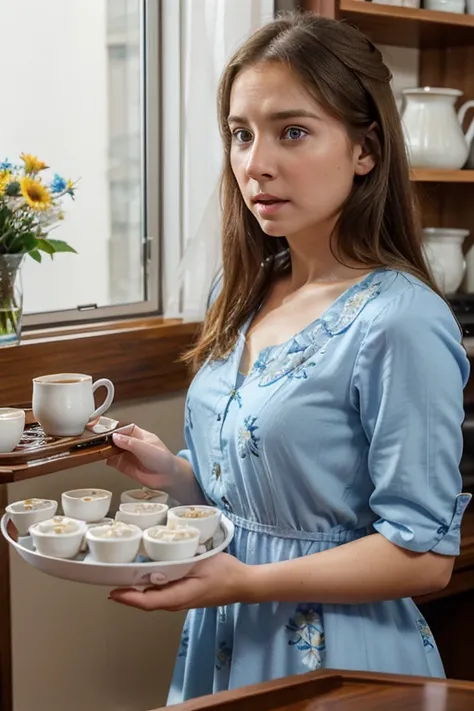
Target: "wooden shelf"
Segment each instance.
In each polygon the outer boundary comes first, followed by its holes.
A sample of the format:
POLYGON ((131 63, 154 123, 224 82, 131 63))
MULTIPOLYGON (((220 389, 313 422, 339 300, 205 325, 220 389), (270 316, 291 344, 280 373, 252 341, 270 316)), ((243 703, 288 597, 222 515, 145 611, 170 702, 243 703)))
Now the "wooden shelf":
POLYGON ((369 2, 362 0, 339 0, 339 17, 353 23, 375 43, 402 46, 406 47, 437 48, 474 44, 474 15, 450 13, 385 5, 374 2, 369 2))
POLYGON ((410 172, 412 181, 419 182, 457 183, 474 183, 474 170, 452 170, 430 169, 414 169, 410 172))

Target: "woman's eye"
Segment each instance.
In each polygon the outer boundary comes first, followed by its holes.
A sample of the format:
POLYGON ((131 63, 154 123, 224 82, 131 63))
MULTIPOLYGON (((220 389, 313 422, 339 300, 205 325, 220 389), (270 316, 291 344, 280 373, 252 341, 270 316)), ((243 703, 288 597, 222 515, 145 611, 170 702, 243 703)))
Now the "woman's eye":
POLYGON ((240 144, 249 142, 252 138, 251 134, 248 130, 244 129, 237 129, 232 134, 235 141, 240 144))
POLYGON ((297 140, 307 135, 307 133, 304 129, 297 127, 290 127, 285 130, 284 134, 284 138, 287 138, 291 140, 297 140))

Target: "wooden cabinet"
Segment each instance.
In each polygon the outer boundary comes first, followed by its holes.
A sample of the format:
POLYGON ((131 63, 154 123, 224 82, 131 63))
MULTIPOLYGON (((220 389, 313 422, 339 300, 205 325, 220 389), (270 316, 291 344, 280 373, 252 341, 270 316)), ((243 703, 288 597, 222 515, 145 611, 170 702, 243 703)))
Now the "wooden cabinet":
MULTIPOLYGON (((305 9, 312 10, 318 14, 343 19, 355 25, 376 44, 415 48, 420 49, 418 85, 460 89, 463 93, 459 105, 470 99, 474 99, 474 15, 439 12, 386 5, 360 0, 307 0, 299 4, 305 9)), ((474 170, 445 171, 441 170, 413 170, 412 178, 417 184, 424 227, 443 227, 464 228, 470 230, 470 236, 465 240, 464 251, 468 250, 474 241, 474 170)), ((467 111, 466 124, 473 118, 473 113, 467 111)))

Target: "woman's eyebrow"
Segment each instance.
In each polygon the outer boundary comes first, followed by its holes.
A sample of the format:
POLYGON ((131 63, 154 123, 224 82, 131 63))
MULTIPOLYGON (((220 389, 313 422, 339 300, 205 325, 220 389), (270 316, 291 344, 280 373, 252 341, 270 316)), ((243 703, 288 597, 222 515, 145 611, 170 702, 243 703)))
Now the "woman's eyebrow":
MULTIPOLYGON (((268 115, 268 120, 275 121, 296 118, 310 118, 318 120, 321 120, 321 117, 310 111, 303 109, 292 109, 283 111, 273 112, 268 115)), ((246 119, 243 116, 231 115, 228 118, 228 123, 241 124, 247 123, 246 119)))

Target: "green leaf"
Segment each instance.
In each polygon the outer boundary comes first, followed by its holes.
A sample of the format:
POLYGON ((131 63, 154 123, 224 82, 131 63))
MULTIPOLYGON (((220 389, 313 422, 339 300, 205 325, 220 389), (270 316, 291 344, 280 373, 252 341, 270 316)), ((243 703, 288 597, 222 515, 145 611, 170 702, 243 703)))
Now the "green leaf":
POLYGON ((8 196, 18 196, 20 193, 20 186, 19 182, 15 181, 8 184, 5 189, 5 194, 8 196))
POLYGON ((38 241, 33 233, 26 233, 21 236, 21 251, 26 251, 28 252, 37 249, 38 245, 38 241))
POLYGON ((66 252, 73 253, 77 254, 77 251, 65 242, 61 240, 48 239, 47 242, 54 248, 54 252, 66 252))
POLYGON ((30 251, 29 254, 36 262, 41 263, 42 259, 42 256, 40 252, 36 250, 32 250, 34 251, 30 251))
POLYGON ((56 251, 53 245, 46 239, 41 238, 37 240, 37 249, 46 253, 50 255, 53 255, 56 251))

